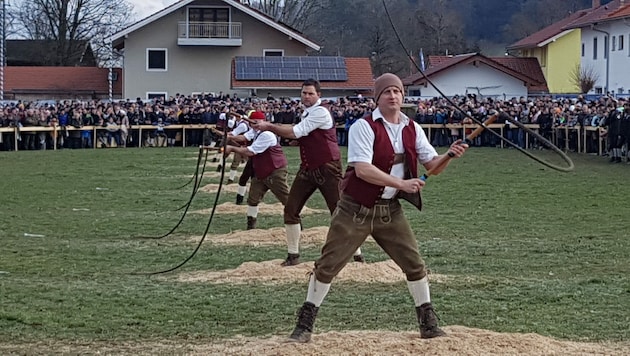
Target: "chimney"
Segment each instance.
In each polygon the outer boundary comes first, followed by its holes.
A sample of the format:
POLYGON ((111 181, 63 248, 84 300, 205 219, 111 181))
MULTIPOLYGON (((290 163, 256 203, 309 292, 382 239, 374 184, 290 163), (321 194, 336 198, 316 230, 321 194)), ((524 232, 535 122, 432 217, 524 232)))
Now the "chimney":
POLYGON ((601 1, 599 0, 592 0, 592 8, 594 9, 600 7, 601 3, 601 1))

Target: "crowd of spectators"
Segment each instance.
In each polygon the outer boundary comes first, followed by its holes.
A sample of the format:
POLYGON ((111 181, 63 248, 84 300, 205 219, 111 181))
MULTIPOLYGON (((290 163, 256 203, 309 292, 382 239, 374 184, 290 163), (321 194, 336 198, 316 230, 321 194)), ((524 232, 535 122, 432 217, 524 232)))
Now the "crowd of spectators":
MULTIPOLYGON (((65 100, 54 102, 19 102, 4 106, 0 112, 0 127, 12 126, 19 128, 56 125, 60 128, 55 138, 51 132, 36 132, 18 129, 18 150, 50 149, 55 139, 57 148, 126 147, 151 146, 180 146, 185 142, 186 146, 196 146, 216 140, 208 126, 217 124, 221 117, 221 113, 232 112, 244 113, 251 109, 265 112, 268 121, 285 124, 296 124, 303 109, 298 101, 290 98, 257 97, 241 98, 235 94, 231 95, 181 95, 144 101, 140 99, 109 102, 96 100, 65 100), (176 124, 193 125, 191 129, 186 129, 184 141, 181 130, 169 130, 167 126, 176 124), (86 126, 99 126, 95 143, 92 130, 80 130, 86 126), (139 131, 137 125, 150 125, 155 129, 139 131)), ((559 127, 608 127, 610 120, 606 120, 612 113, 621 112, 622 122, 617 130, 625 137, 630 137, 630 108, 627 100, 606 96, 590 101, 581 96, 569 99, 556 99, 550 96, 513 98, 508 100, 497 100, 489 97, 479 98, 474 95, 462 95, 452 97, 452 104, 443 98, 407 100, 417 111, 414 120, 421 124, 473 124, 472 120, 454 107, 453 103, 470 116, 482 121, 493 111, 501 112, 499 123, 506 125, 503 131, 504 137, 522 148, 539 148, 540 143, 531 139, 527 147, 524 130, 509 126, 505 116, 525 124, 538 124, 540 134, 565 149, 577 151, 579 137, 576 130, 553 130, 559 127)), ((328 107, 338 127, 338 142, 345 146, 349 127, 358 119, 375 109, 376 105, 372 99, 358 96, 323 100, 322 104, 328 107)), ((467 129, 432 126, 430 141, 435 147, 445 146, 469 133, 471 129, 467 129)), ((500 140, 487 132, 479 136, 472 144, 478 146, 500 146, 500 140)), ((585 150, 590 153, 598 153, 599 131, 588 131, 585 150)), ((0 138, 0 150, 15 150, 15 132, 4 132, 0 138)))

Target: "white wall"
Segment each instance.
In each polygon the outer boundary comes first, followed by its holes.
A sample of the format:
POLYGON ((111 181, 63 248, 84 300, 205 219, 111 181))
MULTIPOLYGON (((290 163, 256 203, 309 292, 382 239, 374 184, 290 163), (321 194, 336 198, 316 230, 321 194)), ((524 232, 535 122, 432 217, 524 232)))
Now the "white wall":
MULTIPOLYGON (((509 99, 513 97, 527 96, 528 92, 524 82, 481 62, 477 61, 476 67, 473 63, 457 65, 431 77, 432 82, 447 96, 462 95, 467 93, 481 95, 484 97, 505 98, 509 99)), ((423 98, 440 97, 439 93, 430 86, 420 88, 420 93, 423 98)), ((409 87, 410 91, 418 87, 409 87)))
MULTIPOLYGON (((582 68, 592 68, 599 77, 594 87, 601 87, 604 94, 608 90, 618 94, 618 89, 623 88, 623 93, 626 94, 630 93, 630 22, 625 22, 621 20, 602 23, 594 28, 596 29, 608 32, 610 35, 608 39, 608 60, 604 55, 604 42, 607 35, 601 32, 596 31, 592 28, 586 27, 582 29, 582 42, 584 45, 584 56, 581 57, 581 62, 582 68), (593 46, 595 36, 597 39, 597 59, 593 59, 594 45, 593 46), (623 49, 619 49, 619 37, 623 35, 623 49), (616 37, 616 45, 613 51, 613 37, 616 37), (608 89, 606 91, 607 83, 608 78, 608 89), (607 75, 607 65, 608 67, 608 77, 607 75)), ((595 93, 594 89, 591 93, 595 93)))

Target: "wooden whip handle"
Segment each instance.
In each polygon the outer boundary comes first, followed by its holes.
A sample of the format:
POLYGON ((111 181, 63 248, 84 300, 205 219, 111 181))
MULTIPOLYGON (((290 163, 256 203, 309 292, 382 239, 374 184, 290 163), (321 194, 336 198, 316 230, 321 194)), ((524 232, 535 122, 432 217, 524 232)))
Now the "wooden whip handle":
MULTIPOLYGON (((499 116, 497 112, 486 119, 483 123, 467 136, 462 143, 471 144, 474 139, 481 134, 482 131, 486 129, 487 126, 495 122, 499 116)), ((421 180, 426 181, 430 176, 435 174, 433 173, 440 170, 455 156, 452 152, 448 151, 447 154, 442 157, 435 167, 423 174, 420 178, 421 180)))

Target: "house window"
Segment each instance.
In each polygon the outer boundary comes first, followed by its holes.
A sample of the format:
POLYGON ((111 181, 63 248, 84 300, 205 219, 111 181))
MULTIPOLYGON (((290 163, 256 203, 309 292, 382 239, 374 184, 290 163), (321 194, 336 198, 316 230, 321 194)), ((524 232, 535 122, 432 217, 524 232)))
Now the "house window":
POLYGON ((623 94, 624 92, 624 88, 618 88, 617 90, 617 94, 623 94))
POLYGON ((284 50, 280 49, 264 49, 263 52, 263 56, 267 57, 268 56, 284 56, 284 50))
POLYGON ((603 56, 604 54, 604 59, 608 58, 609 45, 608 44, 608 36, 604 36, 604 51, 603 56))
POLYGON ((545 67, 547 64, 547 47, 543 47, 542 49, 541 47, 541 53, 540 62, 542 67, 545 67))
POLYGON ((229 24, 230 20, 230 13, 229 8, 218 8, 205 7, 201 8, 188 8, 188 14, 189 28, 194 37, 207 38, 230 38, 230 28, 229 24))
POLYGON ((189 22, 229 22, 229 8, 189 8, 189 14, 188 16, 189 22))
POLYGON ((597 53, 598 55, 597 48, 597 37, 594 37, 593 42, 593 59, 596 60, 597 60, 597 53))
POLYGON ((581 45, 581 56, 584 57, 585 55, 585 45, 583 42, 581 45))
POLYGON ((603 94, 603 88, 601 87, 595 87, 594 90, 595 90, 595 94, 603 94))
POLYGON ((612 38, 612 46, 611 51, 615 51, 616 49, 617 42, 617 38, 618 37, 614 36, 612 38))
POLYGON ((624 36, 622 35, 620 35, 618 39, 618 50, 620 50, 620 51, 624 49, 624 36))
POLYGON ((166 92, 147 92, 146 94, 146 98, 147 100, 160 99, 165 99, 168 97, 168 93, 166 92))
POLYGON ((147 48, 147 55, 146 64, 147 62, 146 71, 167 71, 167 49, 163 48, 147 48))

